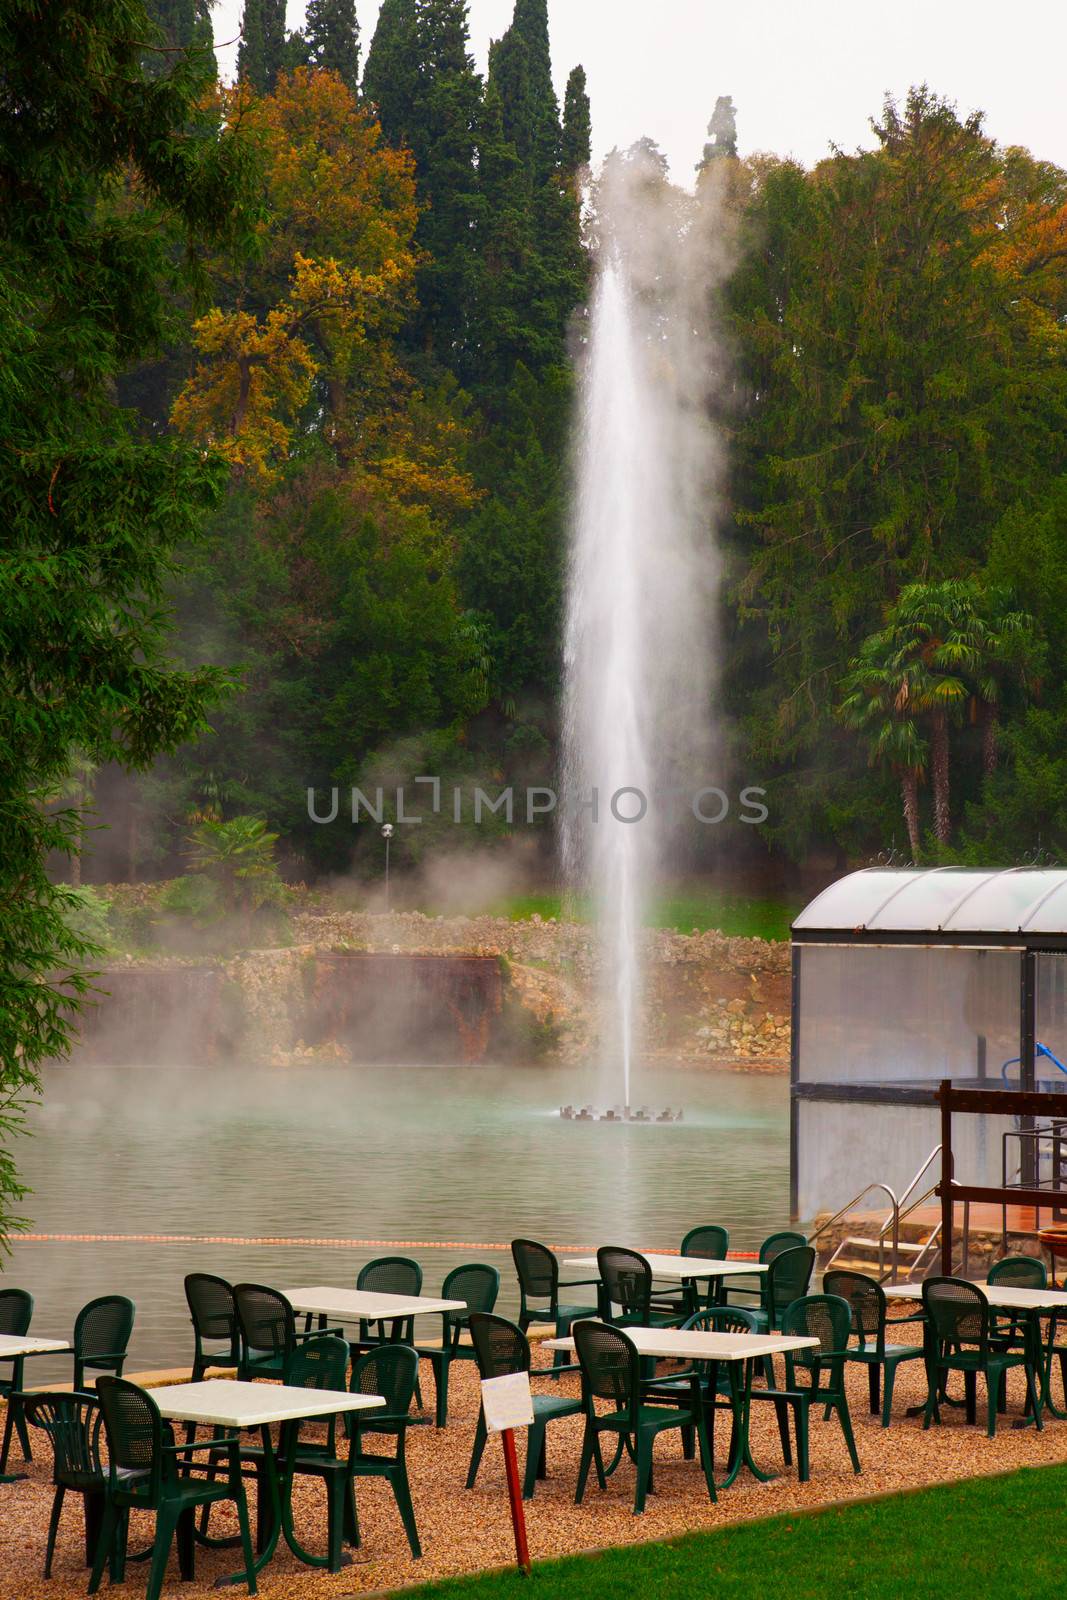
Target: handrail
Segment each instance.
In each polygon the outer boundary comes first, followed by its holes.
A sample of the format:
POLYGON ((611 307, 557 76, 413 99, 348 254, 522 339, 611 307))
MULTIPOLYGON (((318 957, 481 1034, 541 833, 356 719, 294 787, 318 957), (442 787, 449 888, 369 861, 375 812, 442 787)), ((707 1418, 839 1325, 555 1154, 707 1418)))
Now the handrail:
POLYGON ((892 1277, 896 1277, 899 1252, 899 1203, 893 1190, 886 1184, 876 1181, 870 1183, 837 1212, 813 1232, 809 1239, 809 1244, 813 1244, 818 1237, 849 1213, 870 1193, 875 1190, 880 1190, 889 1198, 891 1209, 890 1214, 879 1233, 879 1268, 881 1272, 883 1259, 883 1242, 886 1226, 892 1224, 892 1277))
POLYGON ((913 1190, 917 1187, 920 1180, 936 1159, 942 1154, 942 1144, 938 1143, 918 1169, 911 1181, 903 1192, 898 1203, 901 1208, 906 1207, 913 1190))

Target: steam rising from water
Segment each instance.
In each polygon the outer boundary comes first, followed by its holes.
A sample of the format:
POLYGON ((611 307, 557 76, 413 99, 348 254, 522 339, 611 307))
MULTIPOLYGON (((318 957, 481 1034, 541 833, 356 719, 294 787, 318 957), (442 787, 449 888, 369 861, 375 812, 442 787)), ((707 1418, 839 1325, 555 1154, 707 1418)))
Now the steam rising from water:
POLYGON ((713 702, 713 632, 718 563, 714 541, 715 489, 720 452, 707 405, 716 374, 708 294, 722 276, 726 258, 711 189, 696 198, 670 186, 656 157, 637 147, 606 164, 594 200, 599 261, 581 387, 575 511, 570 554, 565 642, 564 857, 570 880, 587 888, 597 908, 605 976, 602 1039, 611 1092, 630 1105, 633 1068, 640 1046, 640 929, 649 891, 668 860, 672 833, 716 750, 713 702))

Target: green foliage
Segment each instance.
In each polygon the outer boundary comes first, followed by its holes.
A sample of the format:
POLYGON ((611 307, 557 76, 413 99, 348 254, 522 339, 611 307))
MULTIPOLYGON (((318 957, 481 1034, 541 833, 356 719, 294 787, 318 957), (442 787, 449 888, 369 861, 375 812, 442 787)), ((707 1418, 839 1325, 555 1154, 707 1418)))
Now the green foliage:
POLYGON ((238 80, 262 94, 274 89, 279 72, 291 64, 287 59, 286 0, 245 0, 242 18, 242 31, 237 60, 238 80))
MULTIPOLYGON (((236 243, 244 226, 247 160, 237 126, 223 133, 204 95, 215 68, 200 51, 179 56, 168 75, 147 80, 139 64, 153 27, 140 0, 61 0, 43 21, 39 6, 20 1, 0 11, 0 44, 5 90, 0 110, 0 469, 0 593, 0 821, 0 1138, 16 1130, 23 1098, 37 1088, 37 1066, 69 1049, 73 1016, 89 982, 80 966, 94 951, 66 920, 79 907, 72 891, 49 881, 44 861, 51 850, 71 854, 81 829, 77 811, 45 809, 69 776, 73 758, 137 768, 198 732, 224 681, 215 669, 177 670, 169 657, 163 597, 176 546, 189 539, 219 491, 223 475, 211 454, 138 432, 114 404, 115 379, 126 365, 161 347, 198 242, 236 243)), ((0 1239, 14 1223, 8 1205, 20 1192, 7 1152, 0 1162, 0 1239)))
POLYGON ((65 920, 68 927, 78 938, 102 951, 111 944, 110 914, 112 907, 111 901, 91 885, 83 885, 71 889, 65 912, 65 920))
POLYGON ((224 914, 223 898, 219 882, 204 871, 184 875, 170 881, 165 887, 159 899, 159 909, 167 916, 186 917, 201 923, 215 922, 224 914))
POLYGON ((562 133, 561 156, 564 171, 573 174, 590 163, 592 131, 591 111, 585 69, 579 64, 569 74, 565 92, 562 133))
POLYGON ((307 0, 305 33, 305 65, 335 72, 353 93, 357 92, 359 80, 359 29, 355 0, 307 0))
POLYGON ((278 905, 284 900, 286 892, 279 875, 274 850, 278 835, 269 831, 263 818, 241 815, 226 821, 205 820, 197 825, 189 837, 187 856, 195 874, 202 874, 218 888, 224 910, 249 914, 267 905, 278 905))

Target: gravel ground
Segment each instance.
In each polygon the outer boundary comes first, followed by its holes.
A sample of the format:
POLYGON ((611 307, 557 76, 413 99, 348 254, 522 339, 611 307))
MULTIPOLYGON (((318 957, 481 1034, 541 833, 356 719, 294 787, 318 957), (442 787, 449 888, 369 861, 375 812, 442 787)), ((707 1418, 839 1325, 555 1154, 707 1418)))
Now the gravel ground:
MULTIPOLYGON (((850 1402, 863 1472, 853 1475, 838 1425, 812 1417, 812 1481, 800 1486, 793 1466, 769 1484, 758 1484, 747 1474, 710 1505, 697 1464, 682 1461, 678 1434, 669 1434, 656 1444, 656 1488, 642 1517, 632 1515, 633 1467, 624 1463, 601 1494, 592 1480, 582 1507, 573 1505, 582 1420, 567 1418, 549 1428, 548 1477, 526 1509, 533 1560, 618 1544, 653 1540, 767 1515, 1067 1459, 1067 1423, 1047 1418, 1044 1433, 1011 1428, 1022 1409, 1022 1381, 1013 1373, 1009 1387, 1009 1415, 1000 1419, 996 1440, 965 1424, 962 1410, 942 1407, 943 1425, 922 1433, 920 1419, 905 1419, 904 1408, 924 1398, 921 1361, 899 1369, 892 1427, 886 1432, 868 1413, 866 1372, 855 1365, 849 1369, 850 1402)), ((490 1438, 475 1491, 463 1489, 478 1404, 478 1388, 473 1364, 461 1363, 451 1371, 449 1428, 415 1427, 409 1432, 409 1473, 424 1555, 413 1562, 389 1490, 376 1480, 356 1483, 363 1542, 353 1564, 335 1576, 300 1565, 284 1545, 260 1579, 260 1592, 278 1597, 327 1597, 332 1600, 506 1564, 514 1557, 499 1441, 490 1438)), ((85 1594, 80 1497, 67 1495, 50 1585, 41 1577, 51 1495, 45 1445, 25 1481, 0 1487, 0 1594, 7 1600, 64 1600, 85 1594)), ((177 1559, 172 1552, 166 1592, 206 1600, 215 1578, 234 1567, 234 1552, 197 1549, 197 1580, 178 1589, 177 1559)), ((325 1549, 325 1514, 320 1485, 298 1482, 294 1498, 297 1535, 313 1550, 325 1549)), ((756 1406, 752 1429, 754 1458, 768 1470, 782 1467, 773 1407, 756 1406)), ((144 1567, 128 1568, 124 1594, 143 1593, 144 1567)), ((131 1530, 131 1549, 141 1546, 147 1522, 137 1517, 131 1530)), ((229 1509, 214 1513, 213 1530, 222 1531, 229 1509)), ((717 1453, 725 1451, 728 1429, 720 1428, 717 1453)), ((574 1391, 575 1379, 566 1377, 559 1388, 574 1391)), ((986 1396, 979 1385, 979 1418, 986 1396)), ((20 1469, 16 1449, 10 1467, 20 1469)))

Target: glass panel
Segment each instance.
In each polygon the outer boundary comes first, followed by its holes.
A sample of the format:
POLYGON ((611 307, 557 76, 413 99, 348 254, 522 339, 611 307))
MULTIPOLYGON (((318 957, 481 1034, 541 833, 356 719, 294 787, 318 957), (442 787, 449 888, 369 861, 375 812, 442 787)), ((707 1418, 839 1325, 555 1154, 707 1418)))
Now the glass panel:
POLYGON ((914 872, 874 868, 853 873, 831 885, 813 900, 795 920, 794 926, 801 929, 845 929, 865 926, 868 920, 889 896, 915 876, 914 872))
MULTIPOLYGON (((1064 881, 1045 900, 1026 922, 1024 931, 1030 935, 1042 933, 1067 933, 1067 874, 1055 874, 1064 881)), ((1054 875, 1048 873, 1050 883, 1054 875)))
POLYGON ((802 1081, 865 1083, 936 1082, 945 1076, 960 1081, 1001 1080, 1002 1066, 1019 1055, 1020 951, 854 944, 850 945, 805 945, 800 948, 798 1074, 802 1081))
POLYGON ((1035 1036, 1038 1047, 1035 1060, 1035 1076, 1039 1086, 1057 1090, 1067 1089, 1067 955, 1040 953, 1036 956, 1036 989, 1035 1036))
MULTIPOLYGON (((871 1181, 885 1182, 899 1197, 941 1139, 938 1108, 804 1101, 797 1102, 797 1153, 798 1217, 808 1224, 819 1213, 828 1213, 848 1204, 871 1181)), ((1015 1127, 1015 1119, 961 1114, 953 1118, 953 1144, 956 1177, 960 1183, 999 1185, 1002 1180, 1002 1133, 1015 1127)), ((861 1210, 872 1212, 878 1223, 889 1211, 889 1200, 875 1191, 864 1201, 861 1210)), ((920 1185, 919 1193, 932 1186, 940 1176, 939 1161, 920 1185)), ((933 1197, 921 1216, 935 1222, 939 1202, 933 1197)), ((1009 1141, 1010 1160, 1017 1162, 1017 1144, 1009 1141)), ((857 1226, 856 1233, 876 1232, 878 1227, 857 1226)))

